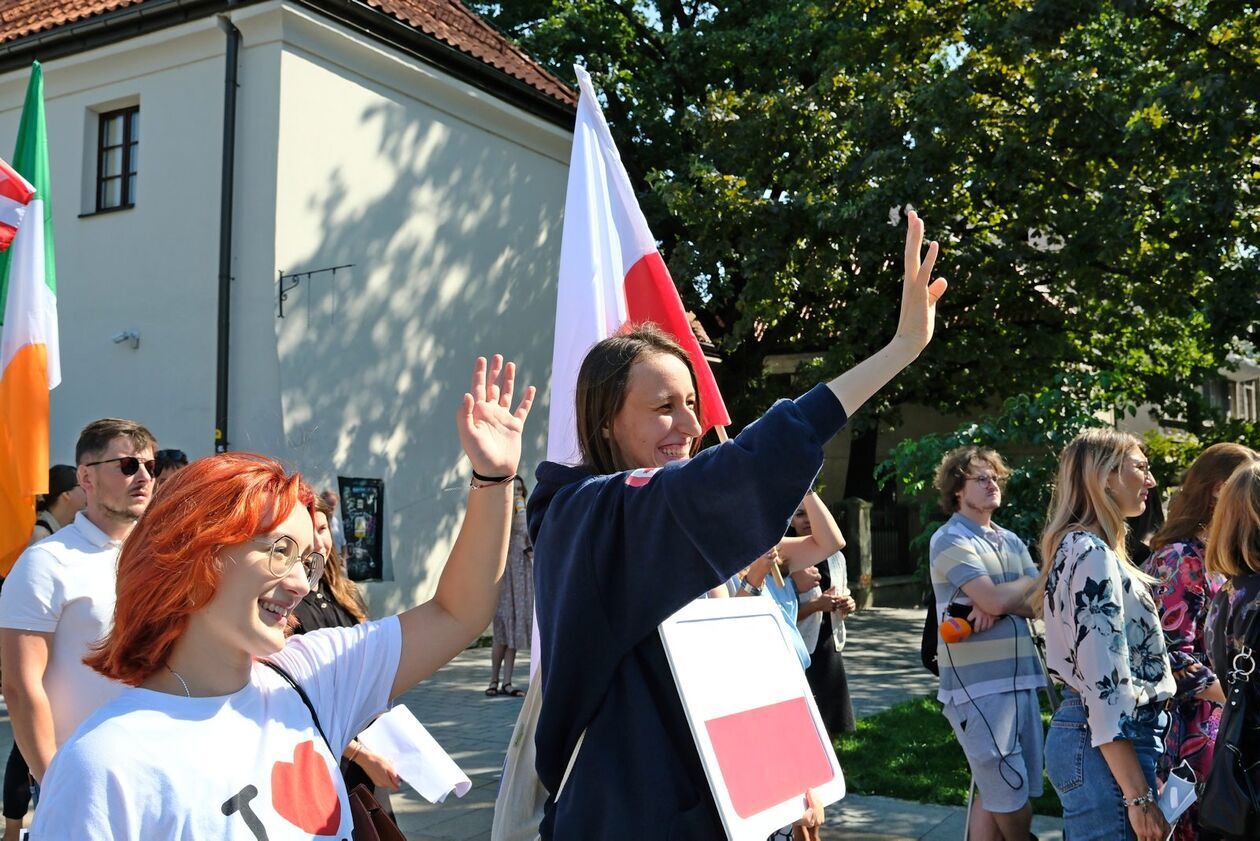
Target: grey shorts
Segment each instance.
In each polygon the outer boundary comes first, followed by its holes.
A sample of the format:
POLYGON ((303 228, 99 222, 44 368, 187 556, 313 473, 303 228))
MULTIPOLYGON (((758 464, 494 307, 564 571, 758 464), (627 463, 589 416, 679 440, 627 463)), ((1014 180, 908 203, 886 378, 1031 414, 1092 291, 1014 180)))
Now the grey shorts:
POLYGON ((1042 778, 1044 735, 1035 689, 981 696, 961 704, 949 703, 942 708, 965 754, 981 797, 983 808, 990 812, 1007 813, 1018 811, 1031 798, 1043 792, 1042 778))

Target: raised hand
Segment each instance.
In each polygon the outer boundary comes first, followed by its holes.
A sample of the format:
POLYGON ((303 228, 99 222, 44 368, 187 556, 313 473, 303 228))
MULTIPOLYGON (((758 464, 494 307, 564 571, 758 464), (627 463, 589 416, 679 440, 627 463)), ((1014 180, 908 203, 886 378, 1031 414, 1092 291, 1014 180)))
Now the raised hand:
POLYGON ((936 241, 929 242, 926 257, 922 256, 924 225, 916 212, 910 210, 907 214, 908 223, 905 247, 905 268, 901 308, 896 337, 911 347, 916 354, 927 346, 933 336, 936 304, 946 291, 947 283, 943 278, 931 279, 931 274, 940 248, 936 241))
POLYGON ((510 408, 515 384, 515 365, 509 361, 505 366, 502 355, 495 354, 488 365, 485 357, 478 357, 474 367, 470 392, 465 394, 457 416, 457 429, 462 446, 475 472, 485 476, 503 476, 515 474, 520 460, 523 428, 535 395, 535 387, 529 386, 514 413, 510 408))

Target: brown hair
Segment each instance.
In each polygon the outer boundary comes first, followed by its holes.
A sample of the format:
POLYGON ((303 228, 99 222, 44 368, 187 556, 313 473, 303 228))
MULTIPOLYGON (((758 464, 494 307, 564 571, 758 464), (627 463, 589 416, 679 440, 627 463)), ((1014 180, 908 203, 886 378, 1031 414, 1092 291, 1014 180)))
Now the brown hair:
POLYGON ((1222 488, 1208 532, 1205 565, 1209 572, 1235 577, 1253 572, 1260 572, 1260 462, 1252 461, 1238 467, 1222 488))
POLYGON ((145 449, 155 450, 158 442, 148 429, 134 421, 118 418, 102 418, 89 423, 80 433, 76 447, 76 465, 84 464, 88 456, 98 454, 105 450, 114 439, 120 437, 128 438, 138 452, 145 449))
MULTIPOLYGON (((342 561, 334 545, 329 551, 321 581, 326 585, 332 598, 359 623, 366 621, 366 610, 360 591, 356 584, 345 576, 342 561)), ((314 502, 315 510, 331 519, 333 509, 320 495, 314 502)))
POLYGON ((1214 493, 1217 487, 1225 483, 1240 465, 1260 460, 1260 455, 1246 446, 1233 443, 1219 443, 1206 448, 1188 468, 1179 491, 1171 503, 1166 521, 1150 540, 1150 548, 1155 551, 1170 543, 1190 540, 1204 531, 1211 521, 1216 501, 1214 493))
MULTIPOLYGON (((588 352, 579 370, 576 386, 576 421, 578 441, 584 465, 600 474, 614 473, 637 466, 624 463, 615 441, 609 433, 612 422, 624 403, 629 377, 634 364, 651 354, 669 354, 681 360, 686 366, 696 393, 695 415, 701 417, 700 397, 695 371, 689 356, 673 338, 653 322, 642 322, 627 327, 624 331, 597 343, 588 352)), ((692 456, 699 450, 700 438, 692 441, 692 456)))
POLYGON ((999 482, 1003 481, 1010 475, 1010 471, 999 454, 993 449, 976 445, 970 445, 956 448, 947 453, 938 467, 932 485, 940 492, 939 503, 943 513, 951 514, 958 510, 959 504, 957 495, 962 489, 967 479, 967 470, 973 460, 987 462, 998 476, 999 482))

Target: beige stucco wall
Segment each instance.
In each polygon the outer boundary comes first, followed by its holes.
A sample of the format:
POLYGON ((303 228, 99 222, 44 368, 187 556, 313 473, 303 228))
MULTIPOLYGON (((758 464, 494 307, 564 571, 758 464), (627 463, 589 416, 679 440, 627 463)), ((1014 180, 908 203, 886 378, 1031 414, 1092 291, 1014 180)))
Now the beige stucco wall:
MULTIPOLYGON (((521 363, 520 380, 546 386, 550 363, 555 289, 571 135, 416 63, 401 59, 310 14, 290 9, 282 17, 274 266, 290 272, 353 263, 354 269, 316 277, 288 295, 285 318, 255 324, 254 334, 267 337, 277 361, 278 389, 241 398, 259 410, 236 434, 283 434, 267 448, 288 458, 322 484, 331 485, 337 475, 385 480, 386 577, 393 581, 365 586, 373 612, 394 612, 431 595, 462 515, 468 472, 455 432, 454 413, 468 382, 475 355, 502 352, 521 363)), ((540 402, 530 422, 524 467, 530 472, 544 454, 546 405, 540 402)))
MULTIPOLYGON (((460 520, 468 473, 455 433, 454 416, 477 353, 504 352, 521 362, 521 379, 544 387, 549 375, 555 288, 571 134, 441 72, 279 0, 231 13, 242 34, 236 151, 229 444, 281 457, 322 486, 333 486, 336 475, 385 479, 386 582, 366 586, 372 613, 394 612, 430 596, 460 520), (311 269, 352 262, 355 269, 305 282, 288 297, 285 319, 277 319, 276 272, 311 269)), ((83 422, 110 413, 148 423, 165 446, 179 446, 195 457, 213 452, 219 202, 225 37, 216 20, 198 21, 45 66, 53 174, 64 382, 53 394, 53 459, 68 462, 83 422), (95 122, 88 123, 88 108, 138 97, 142 109, 137 207, 82 219, 85 180, 95 173, 95 122), (142 332, 139 350, 109 341, 124 328, 142 332)), ((0 155, 11 151, 26 83, 25 72, 0 77, 0 155)), ((546 395, 531 418, 523 468, 530 477, 545 448, 546 395)))
MULTIPOLYGON (((131 416, 147 424, 162 442, 202 456, 212 451, 214 370, 214 319, 222 97, 223 36, 212 19, 45 65, 45 95, 51 167, 63 381, 51 399, 51 452, 54 462, 72 462, 75 440, 84 423, 105 415, 131 416), (113 213, 80 216, 93 208, 97 113, 137 101, 142 105, 136 208, 113 213), (129 328, 141 331, 141 347, 113 343, 110 337, 129 328)), ((29 73, 25 71, 0 76, 0 155, 11 158, 29 73)))

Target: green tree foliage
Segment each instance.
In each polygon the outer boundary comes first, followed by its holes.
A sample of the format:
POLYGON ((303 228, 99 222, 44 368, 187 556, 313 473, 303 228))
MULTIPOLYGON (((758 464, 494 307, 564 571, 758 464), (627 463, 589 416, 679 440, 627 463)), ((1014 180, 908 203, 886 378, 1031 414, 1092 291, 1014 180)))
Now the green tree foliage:
POLYGON ((959 446, 978 445, 991 447, 1000 452, 1012 471, 1003 492, 1003 506, 999 518, 1003 526, 1015 532, 1033 547, 1041 532, 1054 481, 1058 454, 1083 428, 1108 425, 1116 414, 1132 414, 1136 409, 1132 403, 1115 408, 1116 384, 1111 375, 1095 376, 1058 375, 1050 386, 1005 400, 1000 414, 963 425, 948 434, 932 434, 900 442, 876 471, 880 482, 895 483, 902 499, 916 501, 923 530, 912 540, 911 549, 926 569, 928 541, 943 517, 932 485, 935 472, 946 453, 959 446))
POLYGON ((568 80, 575 60, 590 69, 643 205, 682 293, 727 357, 720 375, 737 418, 749 420, 775 396, 761 372, 770 354, 804 353, 818 360, 800 368, 800 384, 838 372, 886 342, 894 326, 904 209, 916 207, 944 249, 939 271, 951 281, 938 338, 918 362, 857 419, 847 493, 869 493, 876 421, 896 423, 896 406, 907 401, 959 413, 1011 394, 1044 395, 1058 373, 1107 370, 1117 390, 1135 402, 1152 402, 1196 428, 1211 416, 1196 387, 1256 334, 1260 237, 1260 16, 1246 0, 981 0, 865 0, 861 2, 630 0, 515 0, 472 5, 568 80))

